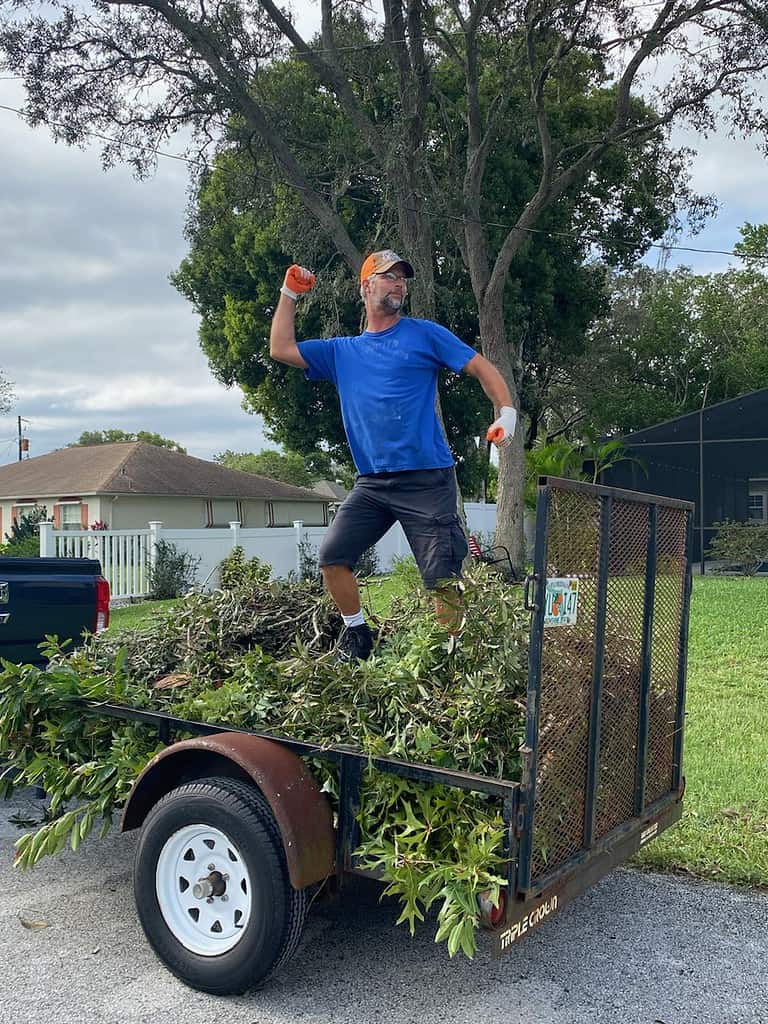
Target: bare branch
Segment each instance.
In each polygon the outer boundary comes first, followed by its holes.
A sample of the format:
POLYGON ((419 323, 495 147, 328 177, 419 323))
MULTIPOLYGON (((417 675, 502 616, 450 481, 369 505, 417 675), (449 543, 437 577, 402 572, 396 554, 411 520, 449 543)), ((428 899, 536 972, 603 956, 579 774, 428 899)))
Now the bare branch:
MULTIPOLYGON (((333 63, 311 49, 292 24, 272 0, 260 0, 261 5, 275 24, 296 49, 299 55, 312 69, 321 81, 333 91, 373 152, 383 158, 383 150, 379 135, 374 124, 370 121, 356 97, 346 76, 342 71, 337 59, 333 63)), ((330 14, 323 9, 323 29, 324 47, 327 30, 330 45, 325 48, 335 55, 335 50, 331 33, 330 14)))

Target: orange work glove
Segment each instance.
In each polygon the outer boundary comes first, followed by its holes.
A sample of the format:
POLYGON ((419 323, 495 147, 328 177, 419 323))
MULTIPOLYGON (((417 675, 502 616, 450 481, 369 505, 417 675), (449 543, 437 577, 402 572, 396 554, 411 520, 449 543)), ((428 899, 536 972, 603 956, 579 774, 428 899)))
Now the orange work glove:
POLYGON ((306 294, 314 287, 316 279, 314 274, 305 268, 293 263, 288 269, 285 276, 284 282, 280 290, 282 294, 286 295, 293 300, 296 301, 300 295, 306 294))
POLYGON ((488 429, 486 439, 494 443, 500 448, 505 446, 510 443, 514 435, 517 419, 517 412, 513 407, 505 406, 500 408, 500 415, 488 429))

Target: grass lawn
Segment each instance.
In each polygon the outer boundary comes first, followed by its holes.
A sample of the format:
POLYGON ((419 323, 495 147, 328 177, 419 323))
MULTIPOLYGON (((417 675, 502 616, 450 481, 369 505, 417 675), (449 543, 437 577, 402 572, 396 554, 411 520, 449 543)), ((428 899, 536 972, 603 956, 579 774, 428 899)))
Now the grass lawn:
POLYGON ((635 859, 638 864, 732 882, 768 887, 768 628, 765 609, 768 602, 768 579, 695 577, 691 606, 684 756, 686 787, 684 820, 652 843, 635 859))
POLYGON ((373 577, 361 583, 360 589, 362 606, 369 616, 382 617, 387 615, 392 601, 400 594, 405 592, 414 585, 421 585, 414 562, 412 572, 402 572, 396 575, 388 576, 373 577))
MULTIPOLYGON (((684 768, 687 784, 683 821, 646 847, 633 861, 638 866, 680 872, 740 884, 768 887, 768 624, 768 579, 695 577, 691 608, 684 768)), ((402 575, 392 579, 385 577, 365 583, 362 592, 364 606, 375 615, 384 615, 397 589, 409 585, 402 575)), ((173 602, 161 601, 130 606, 111 613, 111 628, 135 625, 173 602)))
POLYGON ((173 607, 177 599, 157 600, 145 601, 116 608, 110 609, 110 620, 109 631, 127 628, 133 628, 150 619, 157 611, 173 607))

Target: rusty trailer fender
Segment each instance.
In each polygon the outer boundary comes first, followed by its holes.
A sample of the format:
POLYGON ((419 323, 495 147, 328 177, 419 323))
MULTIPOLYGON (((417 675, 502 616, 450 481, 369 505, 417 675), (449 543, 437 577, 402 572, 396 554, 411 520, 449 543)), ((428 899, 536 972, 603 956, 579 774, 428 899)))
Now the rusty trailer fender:
POLYGON ((244 734, 226 732, 197 737, 172 744, 154 757, 134 783, 122 815, 121 832, 139 828, 152 808, 164 795, 183 783, 196 779, 219 775, 247 779, 257 786, 270 806, 281 832, 291 884, 297 890, 322 880, 335 872, 335 840, 331 807, 305 764, 297 755, 277 742, 244 734))

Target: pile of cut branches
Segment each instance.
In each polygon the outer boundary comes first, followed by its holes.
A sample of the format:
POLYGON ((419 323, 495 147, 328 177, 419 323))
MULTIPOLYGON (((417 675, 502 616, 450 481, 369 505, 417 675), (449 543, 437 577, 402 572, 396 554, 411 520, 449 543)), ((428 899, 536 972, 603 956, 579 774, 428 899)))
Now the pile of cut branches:
MULTIPOLYGON (((0 755, 8 764, 0 783, 6 793, 16 785, 41 785, 51 795, 50 821, 17 842, 17 863, 25 868, 69 844, 75 849, 99 822, 104 834, 139 773, 161 746, 152 727, 83 712, 80 700, 112 702, 169 712, 178 717, 273 731, 323 745, 344 744, 374 755, 388 755, 498 777, 519 777, 518 749, 523 736, 528 622, 517 588, 509 588, 481 565, 464 582, 465 625, 457 642, 436 620, 429 599, 418 586, 411 587, 379 624, 375 655, 366 663, 338 664, 334 650, 341 621, 325 595, 311 584, 271 582, 262 566, 230 562, 222 578, 227 588, 208 595, 191 595, 145 629, 97 635, 71 656, 50 645, 48 671, 5 663, 0 680, 0 755)), ((502 824, 497 800, 441 786, 425 786, 368 770, 364 783, 360 855, 380 870, 411 928, 432 904, 440 904, 437 939, 472 956, 478 919, 476 895, 500 887, 502 824)), ((313 762, 332 801, 336 797, 336 779, 328 768, 313 762)))

